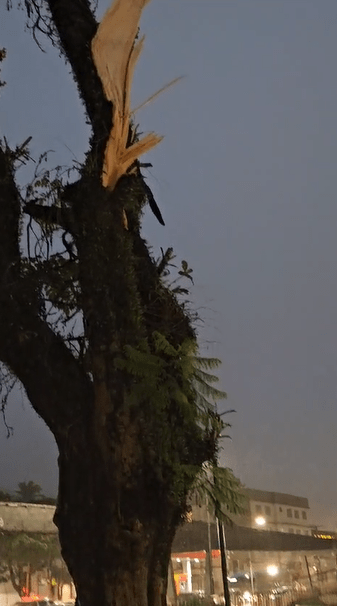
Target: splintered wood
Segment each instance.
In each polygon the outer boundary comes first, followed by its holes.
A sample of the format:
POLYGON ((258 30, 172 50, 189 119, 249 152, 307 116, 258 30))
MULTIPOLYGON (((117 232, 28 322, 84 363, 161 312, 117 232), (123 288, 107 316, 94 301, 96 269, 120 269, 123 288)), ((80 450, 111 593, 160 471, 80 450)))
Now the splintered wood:
POLYGON ((151 132, 126 149, 131 114, 130 105, 130 97, 132 80, 136 63, 143 47, 144 37, 136 42, 136 38, 142 11, 150 0, 114 0, 102 20, 92 41, 92 53, 95 65, 103 86, 106 97, 113 104, 112 126, 110 136, 105 151, 102 179, 103 186, 113 189, 119 179, 130 167, 139 156, 147 152, 159 143, 163 138, 151 132))

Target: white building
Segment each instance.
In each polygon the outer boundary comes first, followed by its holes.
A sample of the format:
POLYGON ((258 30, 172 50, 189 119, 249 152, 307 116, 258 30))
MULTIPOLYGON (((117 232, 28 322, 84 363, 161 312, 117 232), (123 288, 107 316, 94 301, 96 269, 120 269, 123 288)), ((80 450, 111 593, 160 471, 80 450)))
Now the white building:
POLYGON ((246 518, 250 527, 275 531, 306 535, 310 535, 315 528, 310 518, 310 510, 307 498, 281 493, 265 491, 254 489, 244 489, 248 498, 249 508, 246 518))
MULTIPOLYGON (((235 524, 261 530, 265 530, 307 535, 311 535, 316 528, 312 523, 309 505, 307 498, 281 493, 245 488, 243 491, 247 498, 247 508, 245 514, 241 515, 230 516, 235 524)), ((190 515, 190 521, 209 521, 212 517, 207 511, 206 502, 197 495, 193 495, 191 499, 192 511, 190 515)))

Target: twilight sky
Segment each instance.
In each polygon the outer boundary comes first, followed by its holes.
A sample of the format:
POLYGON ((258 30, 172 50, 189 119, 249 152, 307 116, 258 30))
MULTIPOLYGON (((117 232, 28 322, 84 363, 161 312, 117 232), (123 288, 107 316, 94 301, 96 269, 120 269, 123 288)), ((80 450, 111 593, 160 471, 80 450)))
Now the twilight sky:
MULTIPOLYGON (((335 436, 337 429, 337 186, 337 1, 329 0, 153 0, 144 13, 141 30, 148 35, 133 86, 135 106, 177 75, 187 77, 137 115, 143 131, 155 130, 166 138, 147 158, 154 163, 148 178, 167 225, 160 226, 149 210, 145 216, 144 235, 156 250, 173 245, 178 258, 186 258, 195 271, 194 305, 204 320, 199 339, 207 354, 221 358, 220 383, 229 396, 222 409, 235 408, 237 412, 231 416, 233 441, 226 440, 221 459, 250 487, 308 496, 314 523, 336 529, 337 479, 335 436)), ((82 160, 90 136, 68 67, 46 43, 43 55, 24 28, 24 13, 16 10, 8 14, 0 3, 0 47, 5 46, 9 54, 2 72, 7 83, 0 100, 0 136, 6 135, 12 145, 33 136, 31 151, 36 158, 45 149, 54 149, 53 164, 82 160)), ((13 490, 20 480, 40 482, 46 494, 55 494, 57 483, 56 447, 50 434, 20 391, 16 391, 9 402, 8 422, 14 426, 14 436, 7 440, 4 426, 0 425, 0 487, 13 490)), ((108 7, 109 0, 99 0, 99 16, 108 7)))

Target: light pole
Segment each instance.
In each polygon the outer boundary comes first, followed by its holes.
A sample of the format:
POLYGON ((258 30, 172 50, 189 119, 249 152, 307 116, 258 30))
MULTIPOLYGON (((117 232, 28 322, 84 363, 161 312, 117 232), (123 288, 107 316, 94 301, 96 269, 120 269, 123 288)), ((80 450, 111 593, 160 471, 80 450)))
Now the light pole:
POLYGON ((252 565, 251 552, 249 554, 250 572, 251 587, 252 597, 253 602, 254 600, 254 595, 255 593, 254 584, 253 569, 252 565))
MULTIPOLYGON (((223 522, 220 520, 218 515, 221 511, 221 507, 219 502, 217 498, 215 500, 215 514, 217 526, 219 547, 220 547, 221 563, 222 574, 224 593, 225 606, 231 606, 230 595, 228 581, 227 561, 226 554, 226 549, 225 532, 223 522)), ((236 411, 232 410, 228 410, 216 415, 218 419, 221 423, 221 428, 219 432, 218 438, 222 438, 221 431, 226 425, 222 423, 221 418, 222 416, 236 411)), ((215 453, 213 460, 213 464, 216 469, 218 464, 217 456, 215 453)), ((218 482, 213 471, 213 473, 213 480, 214 488, 218 482)))
POLYGON ((227 568, 226 547, 224 526, 217 516, 216 520, 217 522, 218 537, 220 550, 222 575, 224 591, 225 606, 231 606, 230 597, 229 587, 228 582, 228 572, 227 568))
POLYGON ((206 553, 206 571, 205 569, 206 575, 205 594, 208 596, 214 594, 214 582, 213 575, 212 554, 211 535, 210 516, 209 512, 208 497, 207 499, 207 531, 208 545, 208 549, 206 553))

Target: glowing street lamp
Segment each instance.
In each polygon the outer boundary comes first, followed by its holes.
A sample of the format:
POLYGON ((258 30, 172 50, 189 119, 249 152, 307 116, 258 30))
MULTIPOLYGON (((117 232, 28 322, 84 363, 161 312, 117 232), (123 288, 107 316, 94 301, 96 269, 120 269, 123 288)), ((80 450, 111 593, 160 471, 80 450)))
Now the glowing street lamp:
POLYGON ((279 570, 277 566, 273 565, 269 565, 267 568, 267 571, 268 575, 272 576, 276 576, 278 574, 279 570))
POLYGON ((255 518, 255 522, 258 526, 262 527, 263 526, 266 524, 266 521, 264 517, 260 516, 259 516, 255 518))

